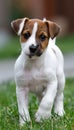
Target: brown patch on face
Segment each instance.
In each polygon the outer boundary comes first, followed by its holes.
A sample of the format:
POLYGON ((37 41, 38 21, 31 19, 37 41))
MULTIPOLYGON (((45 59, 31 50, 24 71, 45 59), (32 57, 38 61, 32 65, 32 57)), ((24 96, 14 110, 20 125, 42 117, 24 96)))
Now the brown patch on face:
POLYGON ((46 23, 40 20, 36 19, 30 19, 32 20, 28 20, 25 25, 21 34, 21 37, 20 38, 22 43, 25 43, 29 38, 31 36, 34 25, 34 23, 37 23, 38 24, 38 28, 36 34, 36 39, 38 46, 39 44, 39 49, 42 53, 44 51, 48 44, 49 36, 48 29, 46 23))
POLYGON ((34 22, 31 20, 27 21, 27 22, 24 26, 23 31, 22 31, 20 39, 22 43, 25 43, 29 38, 32 34, 33 26, 34 26, 34 22))
POLYGON ((40 49, 42 53, 46 48, 48 44, 49 38, 48 28, 47 27, 45 22, 38 20, 38 28, 36 38, 37 38, 37 42, 40 46, 40 49))
POLYGON ((30 19, 32 20, 28 20, 23 29, 22 34, 21 32, 21 37, 20 38, 22 43, 25 43, 31 35, 32 34, 33 26, 34 28, 34 23, 38 22, 36 23, 38 23, 38 27, 36 35, 36 39, 37 43, 40 47, 41 52, 42 51, 47 47, 49 38, 48 29, 45 22, 42 21, 37 19, 30 19), (28 38, 25 36, 30 36, 28 38))

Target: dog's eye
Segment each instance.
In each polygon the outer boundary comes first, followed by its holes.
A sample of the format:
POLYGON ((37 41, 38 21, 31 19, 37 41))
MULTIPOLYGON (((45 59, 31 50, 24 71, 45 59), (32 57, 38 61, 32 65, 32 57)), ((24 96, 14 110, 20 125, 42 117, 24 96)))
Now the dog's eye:
POLYGON ((46 36, 43 34, 40 35, 40 40, 43 41, 47 40, 46 39, 46 36))
POLYGON ((23 35, 25 39, 28 39, 30 37, 30 33, 28 32, 24 34, 23 35))

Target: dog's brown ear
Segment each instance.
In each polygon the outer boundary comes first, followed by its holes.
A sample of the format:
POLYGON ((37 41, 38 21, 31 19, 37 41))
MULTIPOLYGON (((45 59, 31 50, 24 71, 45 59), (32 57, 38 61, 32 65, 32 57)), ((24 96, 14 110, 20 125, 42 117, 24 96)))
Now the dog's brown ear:
POLYGON ((55 22, 47 21, 46 22, 48 29, 51 39, 52 39, 58 35, 60 30, 59 24, 58 26, 55 22))
POLYGON ((18 19, 11 22, 11 26, 13 29, 17 34, 18 35, 20 35, 26 22, 30 19, 26 18, 21 18, 23 19, 18 19))

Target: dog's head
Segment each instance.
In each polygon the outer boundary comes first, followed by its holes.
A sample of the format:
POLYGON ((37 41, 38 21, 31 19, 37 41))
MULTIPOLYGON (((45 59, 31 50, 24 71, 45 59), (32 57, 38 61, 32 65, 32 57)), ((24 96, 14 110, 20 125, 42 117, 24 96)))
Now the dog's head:
POLYGON ((30 58, 34 56, 41 56, 47 47, 49 42, 49 40, 50 36, 52 40, 55 36, 59 35, 58 34, 60 29, 58 25, 56 23, 49 21, 48 22, 45 18, 43 21, 38 19, 34 19, 22 18, 23 19, 19 19, 12 21, 11 25, 13 29, 20 37, 21 44, 22 48, 22 50, 25 54, 26 55, 30 58))

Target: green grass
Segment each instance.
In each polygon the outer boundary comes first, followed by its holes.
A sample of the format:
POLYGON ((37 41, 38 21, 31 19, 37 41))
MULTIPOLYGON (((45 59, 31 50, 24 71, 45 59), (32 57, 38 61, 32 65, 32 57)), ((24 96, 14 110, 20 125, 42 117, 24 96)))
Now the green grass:
POLYGON ((34 115, 38 107, 38 102, 37 98, 34 94, 30 93, 29 98, 29 109, 31 117, 31 119, 32 119, 30 123, 27 122, 21 129, 19 126, 18 113, 17 106, 15 90, 15 86, 14 82, 10 82, 4 83, 0 85, 0 130, 74 130, 74 79, 67 79, 67 80, 64 93, 65 98, 64 99, 65 111, 66 113, 64 117, 62 117, 62 118, 56 115, 52 112, 52 114, 51 119, 46 120, 41 123, 39 123, 39 124, 35 122, 34 115))
MULTIPOLYGON (((20 53, 21 50, 20 43, 18 35, 16 39, 16 37, 9 39, 11 40, 7 43, 5 45, 3 48, 0 48, 0 59, 7 58, 12 58, 17 57, 20 53)), ((65 53, 74 53, 74 35, 66 35, 68 36, 61 37, 57 39, 57 44, 64 54, 65 53)))

